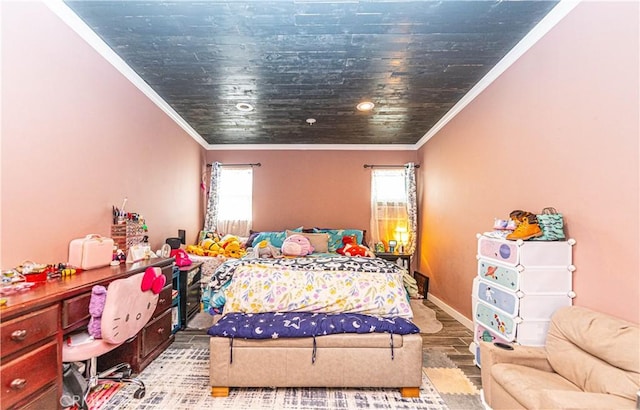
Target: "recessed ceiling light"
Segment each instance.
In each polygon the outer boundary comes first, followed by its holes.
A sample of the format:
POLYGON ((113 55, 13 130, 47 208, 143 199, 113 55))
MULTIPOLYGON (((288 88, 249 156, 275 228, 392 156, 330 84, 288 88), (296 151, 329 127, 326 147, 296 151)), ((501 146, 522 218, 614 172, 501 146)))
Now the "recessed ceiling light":
POLYGON ((362 111, 369 111, 373 109, 375 105, 374 104, 374 103, 369 101, 365 101, 360 103, 356 106, 357 110, 362 111))
POLYGON ((316 123, 316 119, 314 118, 309 118, 305 120, 308 125, 314 125, 312 124, 316 123))
POLYGON ((236 106, 236 108, 240 111, 246 112, 254 110, 254 108, 251 104, 247 103, 237 103, 236 106))

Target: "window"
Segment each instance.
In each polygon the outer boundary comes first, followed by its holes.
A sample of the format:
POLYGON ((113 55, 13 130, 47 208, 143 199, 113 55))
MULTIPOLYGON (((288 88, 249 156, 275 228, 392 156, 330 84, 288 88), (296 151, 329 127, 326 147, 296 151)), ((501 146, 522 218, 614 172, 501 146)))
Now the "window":
POLYGON ((372 172, 372 188, 371 192, 372 208, 371 230, 374 243, 382 242, 388 250, 389 240, 395 240, 399 246, 403 247, 407 245, 408 219, 407 193, 405 169, 374 169, 372 172))
POLYGON ((213 162, 211 166, 210 182, 204 226, 204 231, 214 231, 221 235, 231 234, 242 237, 248 237, 252 226, 252 206, 253 166, 258 164, 253 164, 225 166, 219 162, 213 162))
POLYGON ((243 220, 250 221, 252 218, 252 180, 253 182, 252 168, 244 169, 228 169, 222 168, 220 176, 219 197, 219 210, 218 219, 230 221, 233 220, 243 220))

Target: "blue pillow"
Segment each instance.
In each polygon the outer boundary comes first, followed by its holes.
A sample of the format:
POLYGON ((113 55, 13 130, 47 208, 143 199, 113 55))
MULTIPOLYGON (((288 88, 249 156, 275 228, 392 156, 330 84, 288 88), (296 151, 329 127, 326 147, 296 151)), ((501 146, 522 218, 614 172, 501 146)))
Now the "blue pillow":
POLYGON ((314 232, 322 233, 326 233, 329 235, 328 246, 328 252, 334 252, 343 246, 342 240, 344 236, 356 236, 357 242, 358 244, 362 244, 363 240, 363 231, 354 229, 326 229, 314 228, 314 232))
MULTIPOLYGON (((283 243, 286 238, 286 231, 278 231, 276 232, 260 232, 253 240, 251 246, 254 247, 263 240, 269 240, 270 244, 280 249, 283 243)), ((291 229, 291 231, 302 232, 302 226, 295 229, 291 229)))

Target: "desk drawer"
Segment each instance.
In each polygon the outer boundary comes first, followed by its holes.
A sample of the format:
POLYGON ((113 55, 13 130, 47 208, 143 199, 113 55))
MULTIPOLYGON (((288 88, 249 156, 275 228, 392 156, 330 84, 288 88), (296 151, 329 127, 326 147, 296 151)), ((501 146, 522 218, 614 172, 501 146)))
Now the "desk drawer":
POLYGON ((171 335, 172 324, 171 309, 168 309, 166 312, 148 324, 142 331, 142 352, 141 357, 147 357, 150 353, 164 342, 168 340, 171 335))
POLYGON ((59 313, 58 304, 35 312, 3 323, 0 327, 1 343, 1 356, 4 357, 21 349, 44 339, 56 333, 58 329, 59 313))
POLYGON ((67 300, 63 300, 62 315, 62 328, 66 329, 77 323, 90 318, 89 309, 89 305, 91 297, 91 291, 67 300))
POLYGON ((171 280, 169 281, 167 286, 163 288, 159 295, 158 302, 156 308, 152 317, 153 318, 157 317, 160 313, 166 310, 171 306, 172 302, 172 292, 173 288, 171 280))
POLYGON ((0 381, 2 401, 2 409, 7 408, 24 399, 46 385, 56 381, 57 373, 61 371, 58 367, 60 361, 58 357, 58 347, 56 341, 54 340, 46 344, 0 366, 0 381))

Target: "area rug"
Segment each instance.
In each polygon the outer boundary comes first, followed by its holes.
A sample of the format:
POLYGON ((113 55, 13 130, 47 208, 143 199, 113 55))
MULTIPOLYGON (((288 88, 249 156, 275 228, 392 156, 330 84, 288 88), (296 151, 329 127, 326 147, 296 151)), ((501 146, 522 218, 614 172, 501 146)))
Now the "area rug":
POLYGON ((91 394, 87 398, 87 403, 90 409, 99 409, 114 395, 123 387, 123 383, 113 382, 104 382, 106 383, 101 383, 92 390, 91 394))
POLYGON ((484 410, 479 390, 445 353, 436 348, 430 348, 426 347, 423 352, 423 370, 449 409, 458 409, 463 410, 480 409, 484 410))
POLYGON ((427 334, 436 333, 443 329, 443 325, 436 317, 435 311, 423 304, 423 299, 411 299, 410 303, 414 316, 413 321, 420 330, 420 333, 427 334))
POLYGON ((102 410, 131 409, 190 409, 301 410, 360 409, 371 408, 397 410, 421 409, 442 410, 450 408, 439 394, 425 373, 423 375, 419 398, 402 398, 398 389, 366 388, 337 389, 333 388, 233 388, 227 398, 214 398, 210 396, 209 377, 209 349, 182 349, 169 347, 138 376, 147 386, 146 396, 141 399, 134 399, 132 394, 136 386, 126 386, 109 399, 106 403, 96 409, 102 410))
POLYGON ((214 316, 206 312, 202 311, 196 314, 187 324, 187 330, 202 330, 209 329, 213 325, 214 321, 214 316))

